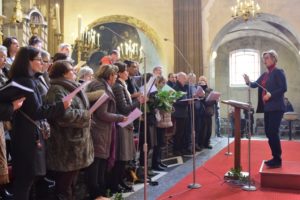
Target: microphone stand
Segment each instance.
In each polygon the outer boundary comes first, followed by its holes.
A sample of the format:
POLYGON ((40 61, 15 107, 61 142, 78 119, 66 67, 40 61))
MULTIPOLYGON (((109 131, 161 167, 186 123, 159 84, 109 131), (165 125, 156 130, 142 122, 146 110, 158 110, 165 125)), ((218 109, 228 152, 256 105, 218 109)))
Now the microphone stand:
MULTIPOLYGON (((195 121, 194 104, 194 99, 193 95, 191 95, 192 99, 192 135, 192 143, 193 161, 193 183, 189 184, 187 187, 190 189, 197 189, 201 187, 201 185, 197 183, 196 182, 196 171, 195 153, 195 121)), ((195 74, 193 72, 193 69, 191 65, 187 60, 176 44, 172 41, 166 38, 164 38, 164 41, 169 41, 172 43, 176 50, 180 55, 188 66, 191 74, 195 74)), ((189 91, 191 87, 191 84, 189 81, 189 91)))
MULTIPOLYGON (((143 146, 144 156, 144 200, 147 200, 147 182, 148 176, 147 178, 148 172, 148 152, 147 135, 147 103, 145 103, 144 106, 144 142, 143 146)), ((146 69, 146 58, 145 53, 143 50, 144 58, 144 95, 147 95, 147 86, 146 69)))
MULTIPOLYGON (((143 146, 144 156, 144 200, 147 200, 147 192, 148 168, 148 153, 147 134, 147 107, 145 102, 144 107, 144 142, 143 146)), ((144 65, 144 95, 148 96, 147 95, 147 87, 146 68, 146 56, 144 50, 142 50, 144 57, 143 55, 144 65)), ((105 26, 101 26, 99 30, 103 30, 107 29, 108 30, 119 37, 120 38, 125 41, 125 38, 111 29, 111 28, 105 26)))
POLYGON ((251 109, 252 109, 251 98, 250 84, 249 82, 248 89, 248 104, 249 102, 248 111, 248 117, 247 124, 248 140, 248 168, 249 172, 248 179, 248 184, 243 186, 242 189, 248 191, 256 191, 256 189, 255 185, 252 185, 251 182, 251 133, 251 120, 250 113, 252 112, 251 109))

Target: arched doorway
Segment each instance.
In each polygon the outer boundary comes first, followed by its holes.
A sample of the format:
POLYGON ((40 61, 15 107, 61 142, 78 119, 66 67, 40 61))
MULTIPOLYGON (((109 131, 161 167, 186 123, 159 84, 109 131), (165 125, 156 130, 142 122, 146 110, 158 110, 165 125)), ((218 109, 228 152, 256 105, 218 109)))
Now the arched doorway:
MULTIPOLYGON (((215 38, 211 46, 210 57, 210 74, 213 78, 214 82, 214 88, 221 92, 223 99, 234 99, 246 102, 248 101, 247 97, 248 95, 246 87, 229 87, 229 58, 230 52, 239 49, 250 49, 257 50, 261 53, 266 50, 273 49, 277 51, 279 55, 278 65, 285 70, 286 75, 288 82, 288 91, 285 95, 293 102, 299 102, 300 98, 296 95, 299 91, 297 86, 300 82, 293 74, 299 73, 300 59, 299 55, 300 41, 298 36, 291 26, 280 17, 268 14, 260 14, 260 16, 254 20, 246 23, 242 21, 232 20, 221 29, 215 38)), ((253 91, 251 96, 251 102, 255 107, 257 104, 257 92, 253 91)), ((221 108, 221 113, 224 117, 226 114, 226 107, 221 108)), ((300 111, 300 105, 294 105, 296 111, 300 111)), ((266 69, 261 61, 261 72, 266 69)))

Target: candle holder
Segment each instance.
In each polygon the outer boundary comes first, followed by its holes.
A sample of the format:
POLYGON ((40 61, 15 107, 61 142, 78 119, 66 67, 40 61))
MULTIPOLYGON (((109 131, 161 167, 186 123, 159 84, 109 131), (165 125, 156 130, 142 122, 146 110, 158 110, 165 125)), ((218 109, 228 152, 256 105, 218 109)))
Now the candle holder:
POLYGON ((57 43, 60 44, 62 42, 63 34, 61 33, 55 33, 55 35, 57 39, 57 43))
POLYGON ((75 47, 77 47, 77 63, 79 63, 82 59, 81 58, 83 57, 81 57, 83 49, 84 44, 83 46, 83 41, 79 39, 75 40, 75 47))
POLYGON ((0 44, 4 43, 3 42, 3 36, 2 27, 3 23, 6 18, 6 16, 2 15, 0 15, 0 44))

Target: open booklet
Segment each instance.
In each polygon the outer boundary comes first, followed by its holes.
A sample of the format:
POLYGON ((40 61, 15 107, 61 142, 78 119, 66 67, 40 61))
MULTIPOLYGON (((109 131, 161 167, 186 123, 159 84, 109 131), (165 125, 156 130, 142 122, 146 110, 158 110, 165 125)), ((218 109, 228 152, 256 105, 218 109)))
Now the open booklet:
POLYGON ((125 122, 119 122, 118 125, 122 127, 122 128, 128 125, 134 121, 135 120, 142 115, 142 113, 140 109, 136 108, 128 115, 128 120, 125 122))
POLYGON ((32 89, 22 85, 14 81, 11 81, 7 83, 7 84, 0 88, 0 102, 9 102, 13 101, 22 97, 26 97, 26 95, 30 93, 34 93, 34 91, 32 89))
MULTIPOLYGON (((152 76, 149 80, 146 85, 146 95, 144 96, 147 96, 151 93, 157 91, 157 89, 155 85, 155 83, 156 77, 154 76, 152 76)), ((144 85, 140 87, 140 91, 143 95, 145 91, 144 89, 144 85)))
POLYGON ((210 93, 207 97, 205 101, 207 102, 212 101, 218 101, 221 95, 221 93, 219 92, 214 91, 210 92, 210 93))
POLYGON ((106 101, 109 97, 105 92, 93 105, 89 110, 90 115, 91 114, 100 106, 106 101))

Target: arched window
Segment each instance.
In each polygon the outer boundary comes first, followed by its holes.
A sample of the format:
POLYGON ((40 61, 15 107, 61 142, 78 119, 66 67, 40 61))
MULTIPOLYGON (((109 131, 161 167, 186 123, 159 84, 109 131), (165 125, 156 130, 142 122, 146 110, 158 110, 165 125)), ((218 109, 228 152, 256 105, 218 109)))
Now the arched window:
POLYGON ((241 49, 230 52, 229 66, 230 82, 230 87, 244 87, 246 86, 243 78, 243 74, 248 74, 251 81, 255 80, 259 77, 260 73, 260 54, 258 50, 250 49, 241 49))

